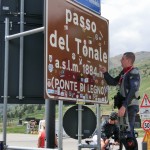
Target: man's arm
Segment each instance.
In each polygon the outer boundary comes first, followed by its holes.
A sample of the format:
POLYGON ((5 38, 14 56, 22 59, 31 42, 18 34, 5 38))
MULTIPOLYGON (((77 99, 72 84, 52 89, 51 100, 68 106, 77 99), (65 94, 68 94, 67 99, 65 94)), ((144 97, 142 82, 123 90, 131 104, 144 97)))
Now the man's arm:
POLYGON ((121 74, 121 73, 116 77, 114 78, 107 72, 106 67, 100 67, 99 70, 104 74, 104 78, 107 84, 109 85, 116 86, 118 84, 121 74))
POLYGON ((102 122, 101 127, 101 136, 103 139, 107 139, 106 132, 105 134, 106 130, 107 121, 106 120, 102 122))

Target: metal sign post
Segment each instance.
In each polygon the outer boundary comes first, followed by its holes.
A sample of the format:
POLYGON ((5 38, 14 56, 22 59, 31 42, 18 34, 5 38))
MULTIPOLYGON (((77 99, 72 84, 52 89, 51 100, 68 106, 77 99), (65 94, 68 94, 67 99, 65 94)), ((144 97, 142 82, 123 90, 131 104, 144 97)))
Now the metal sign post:
POLYGON ((6 134, 7 118, 7 109, 8 93, 8 78, 9 62, 8 64, 9 60, 9 40, 21 37, 28 35, 29 35, 40 32, 44 31, 44 27, 39 28, 28 31, 27 31, 20 33, 12 35, 9 35, 9 18, 6 18, 5 21, 5 57, 4 72, 4 101, 3 116, 3 136, 4 146, 6 143, 6 134))
MULTIPOLYGON (((78 104, 78 145, 82 144, 81 143, 82 139, 82 105, 78 104)), ((78 146, 78 150, 80 150, 82 149, 78 146)))
POLYGON ((63 149, 63 145, 62 141, 63 137, 63 127, 62 129, 63 125, 63 101, 59 101, 59 126, 58 139, 58 146, 59 150, 62 150, 63 149))
MULTIPOLYGON (((24 48, 24 37, 20 37, 20 52, 19 67, 19 99, 22 99, 23 97, 23 62, 24 50, 23 46, 24 48)), ((24 30, 24 0, 19 1, 21 2, 20 7, 20 32, 23 32, 24 30)))
POLYGON ((46 99, 45 101, 46 111, 45 109, 46 120, 45 118, 46 122, 46 148, 55 148, 55 103, 56 105, 55 101, 49 100, 46 99))
MULTIPOLYGON (((9 40, 5 39, 5 57, 4 72, 4 101, 3 116, 3 136, 4 146, 6 143, 6 134, 7 118, 7 108, 8 92, 8 68, 9 62, 8 64, 9 56, 9 40)), ((9 18, 5 18, 5 36, 9 35, 9 18)))
POLYGON ((100 150, 101 149, 101 145, 100 141, 101 137, 101 125, 100 127, 101 121, 100 122, 101 113, 101 109, 100 104, 97 104, 97 110, 96 108, 97 112, 97 132, 98 130, 97 138, 97 146, 98 146, 97 150, 100 150))

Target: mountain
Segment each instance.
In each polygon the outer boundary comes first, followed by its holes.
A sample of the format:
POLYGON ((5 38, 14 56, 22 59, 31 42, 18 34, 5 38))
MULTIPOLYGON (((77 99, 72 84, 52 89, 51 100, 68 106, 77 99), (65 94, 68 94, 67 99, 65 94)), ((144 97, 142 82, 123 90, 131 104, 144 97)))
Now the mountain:
MULTIPOLYGON (((143 62, 148 62, 150 59, 150 52, 144 51, 139 52, 135 53, 136 58, 135 65, 141 66, 139 65, 143 64, 143 62)), ((116 68, 120 66, 120 62, 122 55, 118 55, 114 57, 111 57, 110 59, 109 66, 112 70, 112 68, 116 68)))

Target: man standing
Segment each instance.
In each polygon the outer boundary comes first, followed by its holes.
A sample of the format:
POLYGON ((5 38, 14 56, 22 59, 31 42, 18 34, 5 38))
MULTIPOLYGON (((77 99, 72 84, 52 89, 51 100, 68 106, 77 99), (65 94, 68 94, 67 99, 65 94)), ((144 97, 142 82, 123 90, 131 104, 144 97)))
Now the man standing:
MULTIPOLYGON (((117 101, 117 105, 119 102, 118 109, 118 116, 128 118, 129 124, 129 129, 130 133, 129 133, 128 137, 133 139, 134 143, 134 145, 129 145, 135 148, 133 148, 132 149, 134 150, 138 150, 138 145, 136 139, 134 135, 134 125, 137 112, 138 114, 139 108, 138 103, 139 95, 138 90, 139 92, 140 80, 140 76, 138 68, 134 67, 133 65, 135 60, 135 56, 134 53, 130 52, 125 52, 127 53, 124 53, 121 59, 121 64, 123 69, 118 76, 114 78, 107 72, 105 67, 100 67, 100 71, 104 74, 104 77, 108 85, 117 86, 118 84, 119 89, 117 94, 115 98, 117 101)), ((127 141, 126 143, 123 141, 126 148, 128 148, 127 141)))

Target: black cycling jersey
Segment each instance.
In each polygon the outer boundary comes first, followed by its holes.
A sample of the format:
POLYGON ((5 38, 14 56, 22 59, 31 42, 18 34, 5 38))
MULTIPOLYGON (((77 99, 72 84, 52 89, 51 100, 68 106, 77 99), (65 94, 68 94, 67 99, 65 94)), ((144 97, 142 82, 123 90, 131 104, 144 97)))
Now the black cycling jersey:
MULTIPOLYGON (((105 140, 110 138, 110 137, 114 136, 114 140, 117 141, 119 138, 119 129, 117 125, 115 124, 111 124, 107 121, 109 120, 106 120, 102 123, 101 128, 101 138, 105 140)), ((97 134, 97 131, 94 133, 97 134)))

